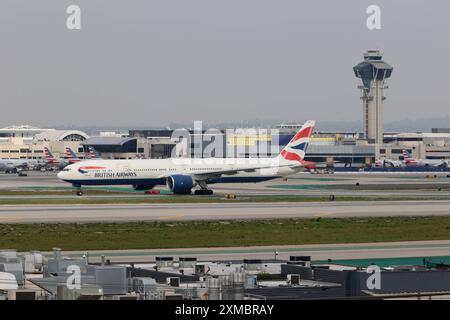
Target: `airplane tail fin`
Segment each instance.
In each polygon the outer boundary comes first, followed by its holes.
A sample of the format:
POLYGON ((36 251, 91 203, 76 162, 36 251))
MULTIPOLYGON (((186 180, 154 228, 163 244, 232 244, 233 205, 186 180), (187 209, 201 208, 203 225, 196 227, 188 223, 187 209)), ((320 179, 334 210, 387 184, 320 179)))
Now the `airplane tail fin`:
POLYGON ((413 160, 410 157, 409 152, 405 149, 402 150, 402 154, 404 161, 406 161, 407 162, 413 160))
POLYGON ((303 163, 306 151, 311 139, 311 136, 313 132, 316 121, 310 120, 305 123, 302 127, 294 136, 290 141, 282 150, 278 157, 283 160, 292 161, 296 161, 301 164, 303 163))
POLYGON ((101 159, 101 157, 99 153, 92 147, 89 147, 89 157, 92 161, 93 160, 101 159))
POLYGON ((55 159, 53 155, 50 150, 46 147, 44 149, 44 154, 47 161, 47 162, 51 163, 55 162, 55 159))
POLYGON ((70 163, 77 162, 79 161, 79 158, 78 157, 71 148, 67 147, 66 148, 66 154, 70 163))

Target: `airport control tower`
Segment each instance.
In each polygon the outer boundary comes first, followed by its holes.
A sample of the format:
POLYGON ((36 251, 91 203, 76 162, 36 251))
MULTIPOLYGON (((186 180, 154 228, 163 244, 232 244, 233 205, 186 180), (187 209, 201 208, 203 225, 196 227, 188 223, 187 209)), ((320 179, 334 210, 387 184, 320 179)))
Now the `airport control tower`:
POLYGON ((362 94, 361 98, 363 102, 364 118, 364 134, 369 143, 383 144, 383 102, 386 98, 382 95, 385 88, 387 90, 386 81, 391 75, 393 67, 383 61, 381 52, 378 50, 368 50, 364 55, 364 61, 360 63, 353 68, 356 77, 361 78, 363 85, 357 88, 361 89, 362 94))

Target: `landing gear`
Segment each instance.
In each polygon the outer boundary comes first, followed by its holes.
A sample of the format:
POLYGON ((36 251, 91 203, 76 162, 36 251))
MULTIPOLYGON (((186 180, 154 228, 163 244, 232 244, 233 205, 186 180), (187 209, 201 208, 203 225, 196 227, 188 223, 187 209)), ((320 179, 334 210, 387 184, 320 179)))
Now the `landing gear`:
POLYGON ((198 185, 199 188, 194 191, 194 194, 197 195, 213 195, 213 190, 212 190, 208 188, 206 183, 202 181, 203 182, 199 182, 198 185))
POLYGON ((209 189, 198 189, 194 191, 194 194, 197 195, 213 195, 213 190, 209 189))
POLYGON ((75 188, 76 186, 76 195, 78 196, 82 196, 83 194, 83 192, 80 185, 74 185, 75 188))

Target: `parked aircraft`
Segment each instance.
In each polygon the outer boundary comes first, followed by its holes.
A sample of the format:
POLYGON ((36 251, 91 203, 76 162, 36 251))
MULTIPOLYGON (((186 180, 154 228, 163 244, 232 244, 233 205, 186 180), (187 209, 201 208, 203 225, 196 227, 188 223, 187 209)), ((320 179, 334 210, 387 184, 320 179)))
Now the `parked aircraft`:
POLYGON ((428 167, 426 166, 437 167, 448 167, 449 165, 449 160, 443 159, 417 159, 411 158, 409 153, 406 149, 402 149, 402 154, 404 159, 404 163, 409 166, 423 166, 428 167))

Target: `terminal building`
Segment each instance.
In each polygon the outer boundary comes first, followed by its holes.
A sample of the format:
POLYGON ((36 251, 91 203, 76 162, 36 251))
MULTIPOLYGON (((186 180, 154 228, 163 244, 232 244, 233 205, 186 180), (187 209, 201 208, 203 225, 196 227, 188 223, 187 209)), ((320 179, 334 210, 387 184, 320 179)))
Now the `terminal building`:
POLYGON ((45 159, 44 148, 47 147, 57 157, 65 157, 65 148, 70 147, 76 152, 82 154, 83 150, 80 145, 80 142, 90 137, 87 134, 78 130, 67 130, 43 129, 26 125, 11 126, 0 129, 0 159, 45 159))
MULTIPOLYGON (((244 158, 249 157, 275 157, 299 129, 302 124, 282 124, 273 128, 248 128, 195 132, 191 130, 184 130, 184 135, 178 134, 176 130, 131 130, 126 134, 89 136, 84 132, 76 130, 34 129, 34 135, 27 129, 22 132, 16 128, 9 133, 4 130, 0 142, 0 158, 9 159, 43 159, 45 146, 57 157, 66 158, 65 148, 70 147, 80 159, 85 158, 89 147, 94 147, 104 159, 127 159, 146 158, 159 159, 173 157, 189 157, 202 158, 211 156, 244 158)), ((450 159, 450 133, 441 132, 415 133, 387 132, 383 134, 383 144, 369 143, 363 132, 323 131, 314 132, 307 153, 307 160, 325 163, 332 163, 336 166, 345 166, 360 167, 372 164, 378 159, 402 160, 402 149, 408 150, 414 158, 427 159, 450 159)))

